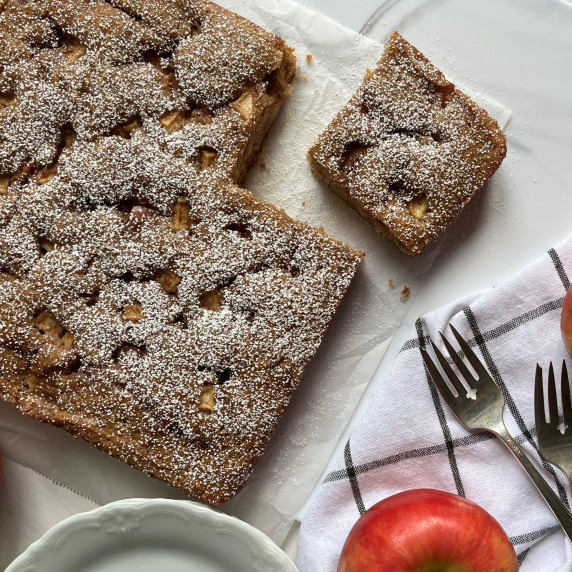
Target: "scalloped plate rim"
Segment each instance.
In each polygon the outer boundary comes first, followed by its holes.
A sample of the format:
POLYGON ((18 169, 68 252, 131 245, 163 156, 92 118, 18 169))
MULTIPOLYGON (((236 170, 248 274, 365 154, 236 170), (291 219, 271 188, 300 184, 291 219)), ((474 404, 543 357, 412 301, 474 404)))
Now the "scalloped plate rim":
MULTIPOLYGON (((144 519, 159 511, 163 516, 183 518, 189 521, 194 520, 197 525, 212 528, 218 535, 230 535, 241 541, 248 549, 254 559, 255 552, 258 558, 264 558, 264 563, 275 565, 276 570, 287 572, 298 572, 297 568, 290 558, 265 534, 251 525, 235 517, 194 501, 153 498, 132 498, 115 501, 101 506, 89 511, 72 515, 55 525, 30 546, 7 567, 5 572, 33 572, 41 562, 42 555, 59 545, 65 544, 76 531, 90 527, 100 529, 105 517, 126 509, 131 509, 139 513, 139 518, 144 519)), ((112 533, 128 534, 129 526, 126 531, 119 530, 112 533)))

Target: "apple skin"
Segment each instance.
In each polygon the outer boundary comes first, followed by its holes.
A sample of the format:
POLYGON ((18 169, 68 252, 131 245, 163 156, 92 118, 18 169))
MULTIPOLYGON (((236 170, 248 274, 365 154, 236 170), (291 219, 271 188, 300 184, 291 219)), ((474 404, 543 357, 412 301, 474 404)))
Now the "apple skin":
POLYGON ((517 572, 518 562, 512 543, 502 528, 494 518, 478 505, 459 496, 443 491, 428 489, 417 489, 403 492, 389 497, 375 504, 360 517, 350 532, 343 547, 338 567, 339 572, 517 572))
POLYGON ((564 344, 569 355, 572 356, 572 287, 570 287, 565 295, 561 315, 561 331, 564 344))

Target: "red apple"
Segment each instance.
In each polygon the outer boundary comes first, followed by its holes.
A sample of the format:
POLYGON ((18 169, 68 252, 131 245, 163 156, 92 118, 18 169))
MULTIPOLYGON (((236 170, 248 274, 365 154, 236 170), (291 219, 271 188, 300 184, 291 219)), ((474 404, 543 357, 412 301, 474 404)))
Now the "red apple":
POLYGON ((374 505, 360 517, 350 532, 342 551, 337 572, 514 572, 518 570, 518 563, 512 543, 498 522, 482 508, 474 503, 456 495, 439 490, 420 489, 406 491, 389 497, 374 505))
POLYGON ((564 344, 569 354, 572 356, 572 287, 567 290, 564 300, 561 315, 561 331, 564 344))

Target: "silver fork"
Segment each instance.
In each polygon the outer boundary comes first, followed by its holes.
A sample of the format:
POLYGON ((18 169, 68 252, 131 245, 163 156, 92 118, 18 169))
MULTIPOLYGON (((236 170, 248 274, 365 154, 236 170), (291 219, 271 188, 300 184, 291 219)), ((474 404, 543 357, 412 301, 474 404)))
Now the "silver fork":
POLYGON ((431 339, 432 347, 448 379, 447 383, 426 351, 421 347, 421 353, 428 371, 440 393, 460 422, 471 431, 483 430, 491 432, 501 439, 521 464, 539 491, 559 522, 568 538, 572 541, 572 515, 544 479, 509 433, 503 421, 504 396, 480 360, 455 328, 450 324, 451 329, 465 356, 477 374, 476 379, 447 339, 441 334, 445 347, 464 379, 464 385, 441 352, 431 339))
POLYGON ((537 364, 535 383, 535 420, 538 443, 540 451, 546 460, 558 466, 567 476, 572 487, 572 403, 567 369, 565 361, 563 361, 561 376, 561 399, 564 424, 568 425, 564 433, 559 430, 560 422, 558 413, 557 398, 553 365, 550 362, 548 377, 548 407, 549 419, 547 422, 544 402, 542 368, 537 364))

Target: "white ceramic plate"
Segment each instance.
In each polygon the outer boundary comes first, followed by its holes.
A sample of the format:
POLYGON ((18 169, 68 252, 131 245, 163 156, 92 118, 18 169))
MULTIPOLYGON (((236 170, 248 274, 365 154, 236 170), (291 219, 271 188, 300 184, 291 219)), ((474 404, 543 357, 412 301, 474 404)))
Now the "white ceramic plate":
POLYGON ((111 503, 95 510, 73 516, 58 524, 32 545, 7 568, 6 572, 225 572, 232 571, 265 572, 296 572, 296 566, 270 539, 257 529, 235 518, 194 502, 163 499, 129 499, 111 503))

